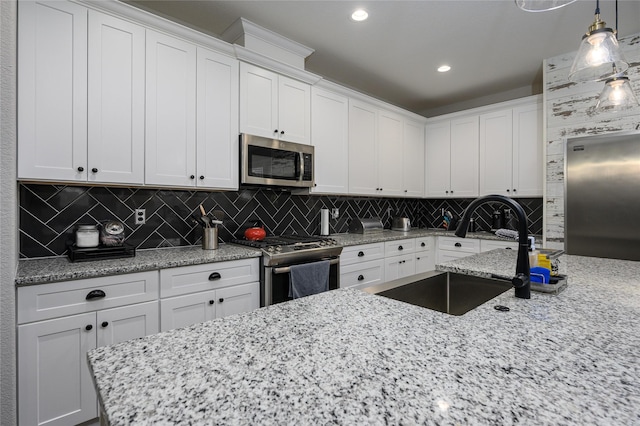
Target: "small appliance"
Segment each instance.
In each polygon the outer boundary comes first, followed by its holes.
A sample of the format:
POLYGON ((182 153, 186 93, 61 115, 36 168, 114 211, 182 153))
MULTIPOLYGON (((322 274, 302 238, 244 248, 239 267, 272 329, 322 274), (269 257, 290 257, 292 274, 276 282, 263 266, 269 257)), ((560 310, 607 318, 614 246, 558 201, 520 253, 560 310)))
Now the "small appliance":
POLYGON ((272 139, 246 134, 240 134, 240 183, 244 185, 260 185, 276 187, 289 187, 302 188, 314 186, 314 146, 272 139))
POLYGON ((409 218, 405 217, 394 217, 393 219, 392 217, 392 222, 391 229, 395 231, 410 231, 411 227, 410 221, 409 218))

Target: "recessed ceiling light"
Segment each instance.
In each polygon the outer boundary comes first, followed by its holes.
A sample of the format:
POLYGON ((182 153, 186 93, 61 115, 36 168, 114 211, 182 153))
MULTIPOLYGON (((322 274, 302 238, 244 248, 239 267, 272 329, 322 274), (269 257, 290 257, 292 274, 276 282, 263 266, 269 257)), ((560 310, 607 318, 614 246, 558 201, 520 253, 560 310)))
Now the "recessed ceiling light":
POLYGON ((351 19, 357 22, 363 21, 367 19, 368 17, 368 13, 363 9, 359 9, 355 11, 351 14, 351 19))
POLYGON ((442 72, 443 73, 448 71, 452 68, 450 66, 446 65, 441 65, 437 70, 438 72, 442 72))

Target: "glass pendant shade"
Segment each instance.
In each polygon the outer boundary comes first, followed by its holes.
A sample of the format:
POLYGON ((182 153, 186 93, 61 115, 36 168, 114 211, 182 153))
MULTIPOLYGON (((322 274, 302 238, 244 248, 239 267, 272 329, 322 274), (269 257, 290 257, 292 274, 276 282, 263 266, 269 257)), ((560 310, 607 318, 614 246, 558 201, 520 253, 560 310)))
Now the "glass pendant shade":
POLYGON ((596 23, 592 26, 592 31, 586 34, 583 38, 569 74, 569 80, 574 82, 593 81, 605 80, 613 76, 612 70, 614 66, 619 74, 628 69, 628 63, 623 56, 620 50, 618 42, 612 29, 608 28, 603 28, 593 29, 596 24, 603 26, 605 23, 597 19, 596 23))
POLYGON ((515 0, 515 2, 520 9, 530 12, 542 12, 557 9, 572 3, 577 0, 515 0))
POLYGON ((596 112, 608 112, 624 110, 638 106, 638 101, 635 96, 629 81, 629 78, 625 76, 618 76, 610 79, 606 81, 605 86, 596 105, 596 112))

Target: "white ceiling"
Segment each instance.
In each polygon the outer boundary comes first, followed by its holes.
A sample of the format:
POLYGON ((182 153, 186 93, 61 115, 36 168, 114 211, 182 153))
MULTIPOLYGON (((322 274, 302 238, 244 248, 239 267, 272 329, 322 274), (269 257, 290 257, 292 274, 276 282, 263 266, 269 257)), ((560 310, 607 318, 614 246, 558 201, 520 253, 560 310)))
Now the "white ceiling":
MULTIPOLYGON (((595 0, 581 0, 554 11, 531 13, 520 10, 512 0, 499 0, 329 1, 301 0, 294 1, 140 0, 124 0, 127 2, 213 35, 222 34, 237 18, 241 17, 316 50, 306 61, 306 70, 406 109, 428 116, 467 105, 484 101, 488 103, 541 92, 543 59, 577 50, 582 35, 594 20, 595 0), (357 24, 349 19, 350 13, 359 6, 369 11, 369 20, 357 24), (436 68, 445 63, 453 66, 449 73, 437 73, 436 68)), ((640 0, 618 0, 620 38, 640 32, 640 0)), ((615 29, 615 0, 602 0, 600 4, 602 20, 615 29)))

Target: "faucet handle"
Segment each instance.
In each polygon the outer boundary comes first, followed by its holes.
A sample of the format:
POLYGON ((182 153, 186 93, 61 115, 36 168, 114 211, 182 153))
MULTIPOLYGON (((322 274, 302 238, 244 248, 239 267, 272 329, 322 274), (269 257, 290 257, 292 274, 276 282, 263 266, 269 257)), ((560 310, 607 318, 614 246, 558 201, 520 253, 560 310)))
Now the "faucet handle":
POLYGON ((530 279, 526 274, 522 273, 518 273, 517 275, 512 278, 511 282, 515 289, 516 288, 521 288, 526 286, 530 281, 530 279))

